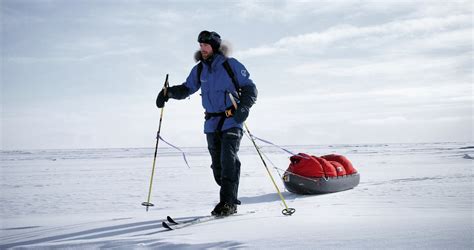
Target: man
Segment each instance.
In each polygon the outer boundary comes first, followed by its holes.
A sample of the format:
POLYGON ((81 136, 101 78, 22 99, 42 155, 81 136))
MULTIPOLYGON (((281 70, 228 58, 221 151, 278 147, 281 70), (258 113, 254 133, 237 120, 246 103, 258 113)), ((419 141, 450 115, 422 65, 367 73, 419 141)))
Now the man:
POLYGON ((197 38, 201 48, 195 55, 195 59, 200 62, 193 67, 185 82, 180 85, 169 87, 165 93, 164 88, 159 94, 156 101, 157 107, 162 108, 169 98, 178 99, 183 99, 201 89, 202 102, 205 112, 204 132, 207 138, 208 148, 212 162, 212 168, 215 180, 220 187, 220 201, 210 214, 217 216, 227 216, 237 212, 237 205, 241 202, 237 199, 240 174, 240 162, 237 154, 243 134, 243 123, 248 117, 251 106, 255 103, 257 96, 257 90, 255 85, 249 77, 249 74, 243 65, 234 58, 228 58, 226 54, 228 50, 225 46, 221 46, 221 38, 216 32, 202 31, 197 38), (237 108, 234 108, 233 101, 237 102, 237 108))

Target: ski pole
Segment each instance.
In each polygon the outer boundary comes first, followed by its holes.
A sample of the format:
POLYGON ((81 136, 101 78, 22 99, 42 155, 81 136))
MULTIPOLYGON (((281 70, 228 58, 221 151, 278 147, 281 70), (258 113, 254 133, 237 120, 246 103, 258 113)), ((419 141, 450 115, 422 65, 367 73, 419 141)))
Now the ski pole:
MULTIPOLYGON (((159 144, 162 121, 163 116, 164 106, 161 108, 161 112, 160 114, 158 130, 156 139, 156 143, 155 147, 153 164, 152 165, 152 169, 150 181, 148 196, 147 201, 142 203, 143 206, 146 206, 146 210, 147 212, 150 206, 154 206, 154 204, 150 202, 152 187, 156 161, 158 145, 159 144)), ((164 91, 164 96, 168 95, 167 94, 167 89, 169 86, 168 79, 168 75, 167 73, 163 89, 164 91)))
MULTIPOLYGON (((263 157, 261 152, 254 139, 246 123, 244 121, 244 126, 259 156, 275 188, 276 188, 277 192, 285 207, 286 208, 282 210, 282 214, 285 215, 291 215, 295 212, 295 208, 289 208, 286 203, 284 198, 279 189, 267 165, 263 157)), ((232 94, 230 93, 229 92, 230 99, 235 109, 239 108, 238 107, 236 102, 232 94)))

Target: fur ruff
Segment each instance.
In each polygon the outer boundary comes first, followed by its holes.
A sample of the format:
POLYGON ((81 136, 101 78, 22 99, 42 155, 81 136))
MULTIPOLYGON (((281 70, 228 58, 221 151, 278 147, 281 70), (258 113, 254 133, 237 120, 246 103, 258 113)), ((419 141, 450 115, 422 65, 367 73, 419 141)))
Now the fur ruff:
MULTIPOLYGON (((222 41, 221 45, 219 49, 218 53, 224 55, 226 58, 230 56, 231 52, 231 47, 230 43, 226 42, 227 41, 222 41)), ((197 50, 194 54, 194 58, 195 62, 199 62, 199 61, 203 60, 200 50, 197 50)))

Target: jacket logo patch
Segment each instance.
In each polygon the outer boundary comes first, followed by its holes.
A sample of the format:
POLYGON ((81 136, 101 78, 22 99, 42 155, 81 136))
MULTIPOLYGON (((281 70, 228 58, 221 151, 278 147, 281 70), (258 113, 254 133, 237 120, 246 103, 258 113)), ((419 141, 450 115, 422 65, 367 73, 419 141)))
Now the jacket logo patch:
POLYGON ((246 77, 247 75, 247 71, 245 70, 241 70, 241 72, 242 76, 246 77))

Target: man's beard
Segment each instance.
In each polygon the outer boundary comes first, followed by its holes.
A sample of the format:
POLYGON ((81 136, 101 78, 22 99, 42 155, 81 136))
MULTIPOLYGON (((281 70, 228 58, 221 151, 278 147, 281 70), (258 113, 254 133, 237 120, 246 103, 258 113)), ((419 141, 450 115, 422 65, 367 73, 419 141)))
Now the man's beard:
POLYGON ((206 60, 212 57, 213 53, 212 52, 208 53, 204 52, 201 51, 201 54, 204 60, 206 60))

